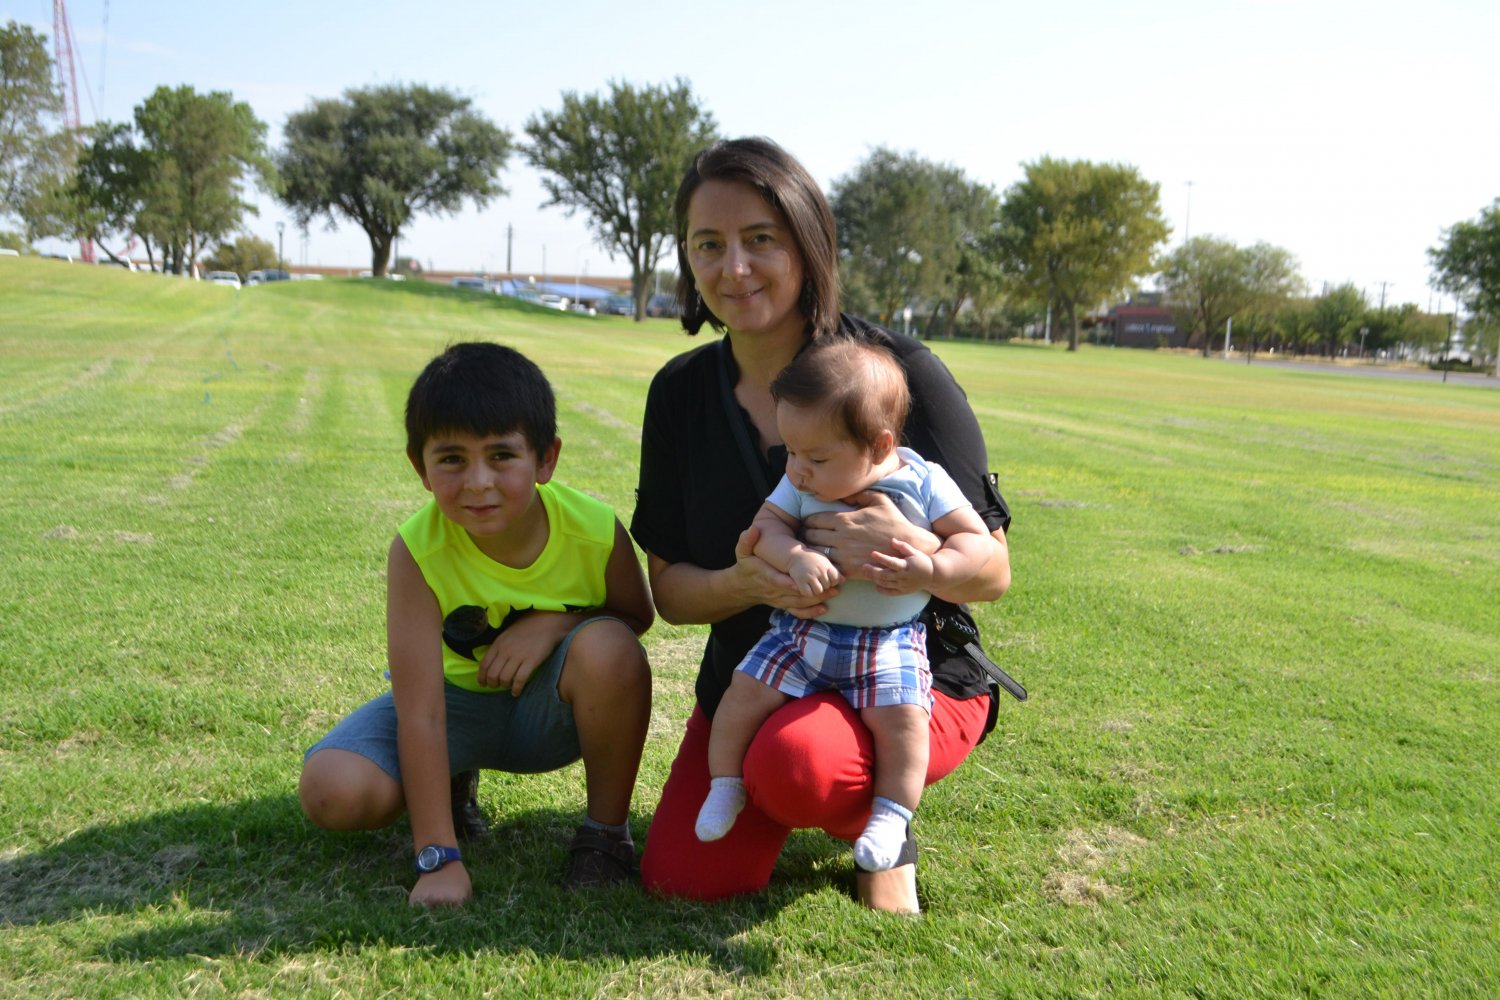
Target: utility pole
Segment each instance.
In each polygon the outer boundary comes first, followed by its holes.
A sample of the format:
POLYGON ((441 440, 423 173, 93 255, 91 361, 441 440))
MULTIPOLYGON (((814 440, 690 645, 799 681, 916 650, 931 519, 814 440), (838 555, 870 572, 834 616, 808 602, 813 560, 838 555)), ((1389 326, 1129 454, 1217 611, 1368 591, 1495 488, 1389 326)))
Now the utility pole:
POLYGON ((1380 302, 1379 309, 1382 314, 1385 310, 1386 288, 1393 283, 1388 281, 1378 281, 1381 290, 1380 295, 1380 302))
POLYGON ((1187 201, 1184 228, 1184 245, 1189 241, 1190 237, 1191 201, 1192 190, 1194 182, 1191 180, 1186 181, 1187 193, 1187 201))
POLYGON ((507 243, 506 266, 507 278, 512 274, 512 255, 513 233, 513 225, 507 224, 507 243))

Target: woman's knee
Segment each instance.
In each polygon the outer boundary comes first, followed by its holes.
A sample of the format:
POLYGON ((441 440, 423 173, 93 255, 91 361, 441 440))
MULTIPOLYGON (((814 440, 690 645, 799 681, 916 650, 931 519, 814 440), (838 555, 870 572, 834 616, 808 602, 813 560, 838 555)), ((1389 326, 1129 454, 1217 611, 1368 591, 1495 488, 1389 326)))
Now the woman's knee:
POLYGON ((852 827, 856 834, 868 809, 872 777, 873 747, 869 731, 843 699, 836 695, 817 695, 792 701, 771 715, 752 742, 744 761, 745 782, 752 800, 770 816, 788 827, 819 827, 842 832, 852 827))

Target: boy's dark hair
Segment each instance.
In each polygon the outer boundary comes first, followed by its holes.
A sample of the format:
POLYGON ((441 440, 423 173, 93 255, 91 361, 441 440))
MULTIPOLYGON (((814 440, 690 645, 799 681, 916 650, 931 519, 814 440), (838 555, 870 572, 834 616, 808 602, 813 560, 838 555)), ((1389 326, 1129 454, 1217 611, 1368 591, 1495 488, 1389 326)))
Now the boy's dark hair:
POLYGON ((759 136, 719 141, 699 152, 681 182, 674 205, 674 215, 679 275, 676 294, 683 328, 690 334, 697 334, 705 322, 722 333, 726 326, 708 309, 696 287, 689 264, 687 249, 688 214, 692 196, 706 180, 735 181, 750 185, 785 218, 794 245, 800 255, 805 275, 798 305, 814 337, 836 330, 839 322, 838 264, 835 221, 824 193, 802 164, 771 140, 759 136))
POLYGON ((556 439, 556 407, 554 393, 540 367, 513 348, 486 342, 466 342, 452 345, 430 361, 412 385, 406 402, 405 421, 408 455, 423 473, 422 450, 429 440, 443 433, 460 432, 483 436, 521 431, 534 452, 541 453, 556 439))
POLYGON ((843 337, 814 339, 773 381, 770 388, 773 399, 801 408, 825 409, 842 424, 847 439, 872 448, 883 430, 890 430, 899 445, 912 400, 903 370, 894 355, 882 347, 843 337))

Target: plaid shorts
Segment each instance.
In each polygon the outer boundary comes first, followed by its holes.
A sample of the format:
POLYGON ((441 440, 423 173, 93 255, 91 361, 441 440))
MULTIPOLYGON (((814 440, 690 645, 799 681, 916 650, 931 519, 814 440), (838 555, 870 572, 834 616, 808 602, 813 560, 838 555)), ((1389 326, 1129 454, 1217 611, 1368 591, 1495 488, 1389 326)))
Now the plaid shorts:
POLYGON ((927 655, 925 625, 918 619, 892 626, 862 627, 803 620, 777 609, 771 613, 769 628, 736 669, 796 699, 823 690, 839 691, 854 709, 909 704, 931 711, 931 673, 927 655))

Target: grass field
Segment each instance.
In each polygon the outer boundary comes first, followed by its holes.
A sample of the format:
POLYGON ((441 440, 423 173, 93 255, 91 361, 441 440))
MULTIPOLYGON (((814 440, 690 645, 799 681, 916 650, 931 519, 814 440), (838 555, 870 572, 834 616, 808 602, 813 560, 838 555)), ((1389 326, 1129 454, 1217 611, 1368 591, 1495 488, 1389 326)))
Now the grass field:
MULTIPOLYGON (((497 833, 468 854, 478 897, 465 911, 409 910, 409 831, 337 836, 311 829, 294 800, 301 752, 336 719, 383 687, 383 555, 396 524, 426 496, 402 455, 401 408, 409 381, 430 355, 455 339, 495 338, 533 355, 558 387, 563 479, 611 501, 629 522, 645 382, 665 359, 695 344, 666 322, 577 317, 432 285, 339 281, 228 289, 42 260, 0 261, 0 997, 348 996, 605 996, 1476 997, 1500 983, 1500 778, 1500 392, 1464 385, 1357 378, 1141 352, 937 344, 972 398, 1013 513, 1013 592, 978 613, 992 654, 1032 690, 1030 702, 1003 704, 998 728, 954 777, 928 790, 919 817, 923 918, 882 918, 852 902, 849 850, 815 830, 795 833, 767 894, 715 906, 651 900, 633 889, 571 896, 556 886, 582 805, 581 768, 527 778, 486 775, 480 793, 497 833)), ((700 629, 657 626, 647 637, 656 680, 653 721, 632 821, 641 841, 691 700, 700 629)))

